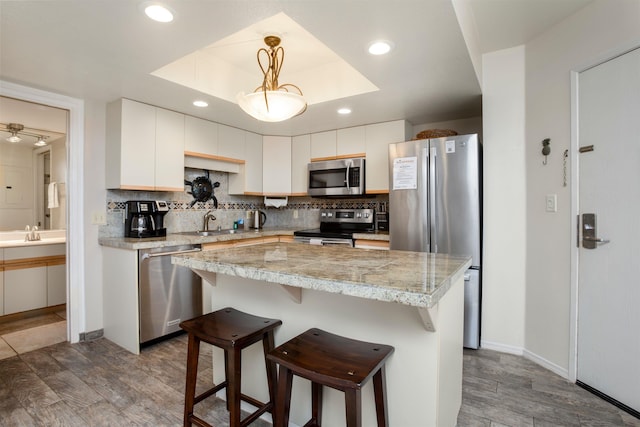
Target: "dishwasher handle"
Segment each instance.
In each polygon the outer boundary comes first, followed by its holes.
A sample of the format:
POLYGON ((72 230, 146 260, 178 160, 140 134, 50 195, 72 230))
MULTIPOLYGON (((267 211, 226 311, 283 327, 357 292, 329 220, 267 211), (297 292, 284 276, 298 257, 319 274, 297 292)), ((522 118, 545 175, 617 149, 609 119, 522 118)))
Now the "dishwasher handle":
POLYGON ((183 254, 190 253, 199 252, 202 250, 199 248, 196 248, 188 250, 173 251, 157 253, 149 254, 151 253, 144 253, 141 258, 141 260, 145 260, 149 258, 150 258, 173 255, 183 254))

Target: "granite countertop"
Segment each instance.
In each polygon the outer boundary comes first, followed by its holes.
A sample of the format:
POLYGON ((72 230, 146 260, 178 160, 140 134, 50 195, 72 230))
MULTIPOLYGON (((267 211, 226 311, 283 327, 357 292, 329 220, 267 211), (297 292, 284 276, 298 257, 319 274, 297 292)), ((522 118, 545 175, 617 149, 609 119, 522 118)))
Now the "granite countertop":
POLYGON ((166 247, 189 244, 202 244, 263 237, 281 235, 289 235, 293 236, 294 231, 300 228, 265 228, 258 230, 237 230, 232 234, 228 233, 218 234, 207 236, 202 236, 179 234, 169 234, 165 237, 151 238, 101 237, 98 244, 116 248, 133 250, 166 247))
MULTIPOLYGON (((255 238, 279 235, 290 236, 301 228, 272 227, 274 228, 264 228, 257 231, 253 230, 239 230, 232 234, 229 233, 209 236, 201 236, 178 234, 169 234, 165 237, 152 238, 103 237, 99 239, 99 244, 103 246, 133 250, 155 248, 191 244, 202 244, 255 238)), ((389 241, 389 237, 388 232, 380 231, 365 233, 354 233, 354 239, 361 239, 389 241)))
POLYGON ((296 288, 309 289, 354 296, 378 301, 393 302, 420 308, 430 308, 436 305, 449 288, 465 271, 471 264, 471 257, 403 251, 387 251, 360 249, 338 246, 327 247, 292 243, 268 243, 259 245, 230 248, 223 251, 212 250, 189 254, 172 256, 172 263, 199 270, 264 281, 296 288))

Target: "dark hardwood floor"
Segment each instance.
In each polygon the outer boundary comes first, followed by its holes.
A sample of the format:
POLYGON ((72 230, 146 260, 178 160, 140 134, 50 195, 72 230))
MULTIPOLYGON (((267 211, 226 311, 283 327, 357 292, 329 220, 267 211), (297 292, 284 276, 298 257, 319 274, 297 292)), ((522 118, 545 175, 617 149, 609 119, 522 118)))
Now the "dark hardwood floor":
MULTIPOLYGON (((182 335, 143 350, 141 355, 135 356, 105 339, 76 344, 61 343, 5 359, 0 361, 0 426, 179 426, 182 422, 186 351, 186 336, 182 335)), ((552 373, 523 358, 485 350, 465 351, 463 403, 458 422, 460 426, 640 426, 640 421, 552 373)), ((228 426, 224 401, 209 399, 197 406, 197 413, 217 426, 228 426)), ((204 344, 201 352, 198 392, 211 385, 212 377, 211 349, 204 344)), ((415 425, 393 427, 426 427, 417 419, 415 425)), ((259 421, 254 426, 269 426, 267 422, 259 421)))

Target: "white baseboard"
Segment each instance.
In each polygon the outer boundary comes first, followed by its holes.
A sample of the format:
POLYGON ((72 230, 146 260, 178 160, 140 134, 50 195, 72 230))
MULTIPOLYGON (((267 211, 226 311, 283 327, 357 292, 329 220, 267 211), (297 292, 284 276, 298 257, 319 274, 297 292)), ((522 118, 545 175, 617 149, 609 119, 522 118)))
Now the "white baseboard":
POLYGON ((531 361, 566 379, 569 379, 569 374, 568 369, 562 367, 530 351, 520 347, 487 341, 481 341, 481 348, 495 351, 505 353, 522 356, 531 361))
POLYGON ((521 347, 514 346, 505 344, 481 340, 480 348, 511 354, 523 356, 525 350, 521 347))
POLYGON ((528 359, 541 366, 566 379, 569 379, 568 369, 562 367, 539 356, 538 355, 527 350, 524 350, 523 356, 528 359))

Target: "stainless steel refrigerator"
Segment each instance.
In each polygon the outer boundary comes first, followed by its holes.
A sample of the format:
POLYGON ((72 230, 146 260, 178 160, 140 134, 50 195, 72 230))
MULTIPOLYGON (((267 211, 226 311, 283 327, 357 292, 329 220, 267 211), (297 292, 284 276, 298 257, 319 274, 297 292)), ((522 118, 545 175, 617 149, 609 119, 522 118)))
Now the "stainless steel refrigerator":
POLYGON ((465 274, 464 333, 464 347, 478 348, 480 340, 482 214, 481 201, 481 147, 476 134, 395 143, 389 144, 389 227, 390 249, 467 255, 472 256, 472 266, 465 274))

